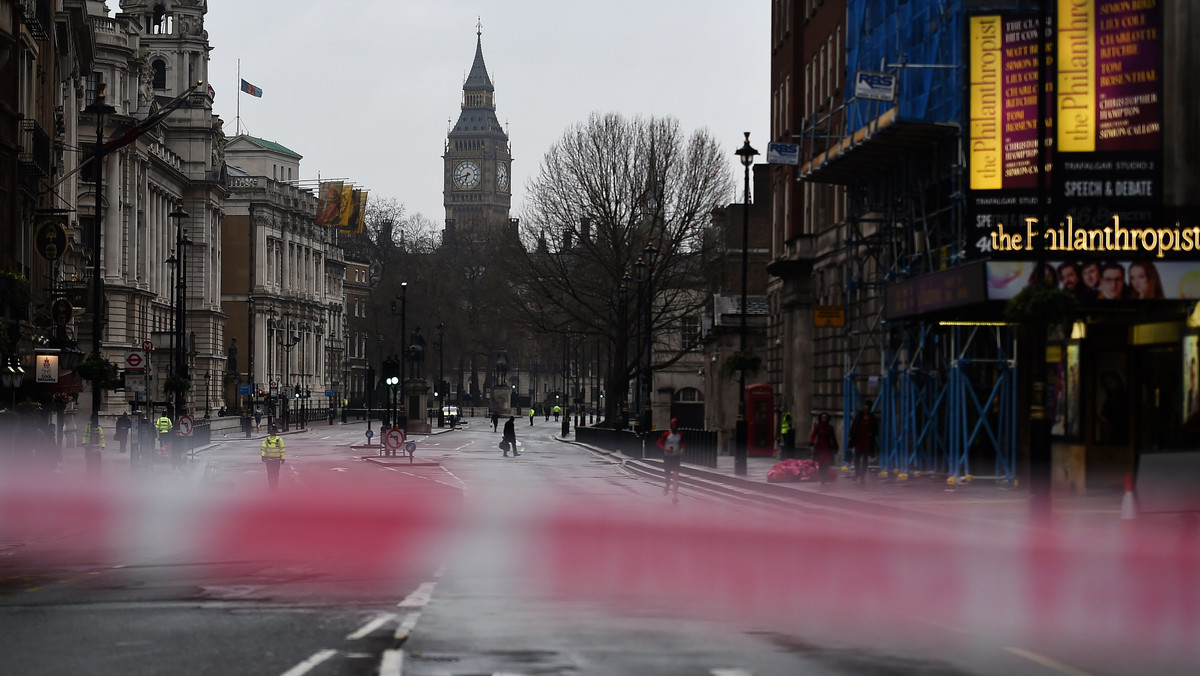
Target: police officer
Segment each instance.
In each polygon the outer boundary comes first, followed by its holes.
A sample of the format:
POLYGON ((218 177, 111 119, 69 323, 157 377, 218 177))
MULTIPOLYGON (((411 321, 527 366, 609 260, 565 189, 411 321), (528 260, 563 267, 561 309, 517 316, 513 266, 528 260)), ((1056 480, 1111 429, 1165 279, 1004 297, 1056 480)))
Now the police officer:
POLYGON ((262 441, 260 453, 262 462, 266 464, 269 487, 273 490, 277 488, 280 467, 285 459, 285 448, 284 441, 279 437, 276 425, 270 425, 268 437, 262 441))
POLYGON ((164 410, 160 417, 155 421, 154 426, 158 433, 158 448, 164 448, 167 442, 167 436, 173 428, 173 423, 164 410))
POLYGON ((103 428, 99 425, 97 416, 93 414, 89 422, 85 427, 82 434, 81 439, 84 446, 90 449, 101 449, 105 448, 105 440, 103 428))
POLYGON ((785 458, 792 457, 794 446, 794 440, 795 432, 791 413, 789 409, 785 409, 781 417, 780 434, 782 438, 781 456, 785 458))

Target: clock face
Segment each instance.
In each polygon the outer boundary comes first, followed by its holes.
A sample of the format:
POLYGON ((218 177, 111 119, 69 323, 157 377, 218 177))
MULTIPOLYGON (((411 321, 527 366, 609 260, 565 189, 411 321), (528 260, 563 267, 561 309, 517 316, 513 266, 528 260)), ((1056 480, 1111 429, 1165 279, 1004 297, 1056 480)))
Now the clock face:
POLYGON ((454 168, 453 177, 457 186, 463 189, 470 189, 475 187, 479 183, 481 171, 478 164, 473 161, 465 161, 460 163, 454 168))
POLYGON ((497 165, 496 185, 499 190, 504 191, 508 189, 509 175, 508 166, 502 162, 497 165))

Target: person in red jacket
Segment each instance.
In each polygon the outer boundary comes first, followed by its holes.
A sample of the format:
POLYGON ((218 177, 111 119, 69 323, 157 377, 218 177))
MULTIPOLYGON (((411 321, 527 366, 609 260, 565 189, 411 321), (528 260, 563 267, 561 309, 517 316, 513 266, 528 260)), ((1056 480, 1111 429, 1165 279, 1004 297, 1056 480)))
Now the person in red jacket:
POLYGON ((813 450, 813 459, 817 465, 818 475, 822 483, 828 482, 831 477, 830 469, 834 460, 834 456, 838 450, 838 442, 828 413, 821 413, 810 434, 809 442, 813 450))
POLYGON ((658 446, 663 452, 664 480, 665 478, 664 495, 673 492, 673 503, 678 503, 679 474, 684 446, 683 437, 678 428, 677 419, 671 418, 669 429, 662 434, 657 442, 658 446))

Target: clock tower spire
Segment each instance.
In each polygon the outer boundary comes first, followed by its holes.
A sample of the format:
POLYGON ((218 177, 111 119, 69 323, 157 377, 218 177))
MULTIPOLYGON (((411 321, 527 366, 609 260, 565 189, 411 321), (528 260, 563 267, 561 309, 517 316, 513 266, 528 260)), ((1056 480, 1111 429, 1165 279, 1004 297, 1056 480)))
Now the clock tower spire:
POLYGON ((495 90, 486 68, 482 51, 482 22, 477 24, 477 41, 474 61, 463 85, 460 116, 449 132, 445 147, 444 162, 444 205, 446 212, 446 241, 458 237, 481 239, 508 223, 511 203, 511 153, 507 134, 496 117, 495 90))

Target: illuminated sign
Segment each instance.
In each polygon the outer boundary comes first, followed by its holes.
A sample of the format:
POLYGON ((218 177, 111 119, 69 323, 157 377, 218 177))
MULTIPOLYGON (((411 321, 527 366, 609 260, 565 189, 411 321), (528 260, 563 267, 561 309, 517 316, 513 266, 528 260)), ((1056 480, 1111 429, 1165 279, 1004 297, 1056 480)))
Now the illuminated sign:
POLYGON ((1059 24, 1057 34, 1058 45, 1057 52, 1057 145, 1061 152, 1089 152, 1095 150, 1096 121, 1095 34, 1095 0, 1058 0, 1059 24))
POLYGON ((970 17, 970 84, 969 88, 970 162, 970 188, 974 190, 998 189, 1003 187, 1002 146, 1003 107, 1001 98, 1002 72, 1001 17, 996 15, 970 17))

